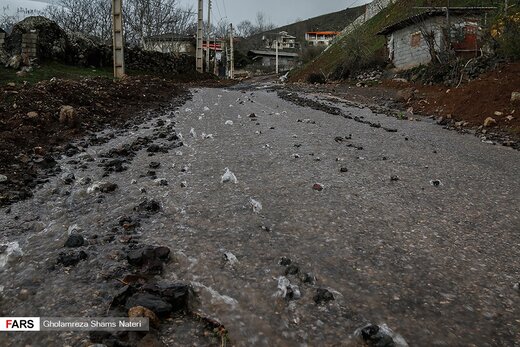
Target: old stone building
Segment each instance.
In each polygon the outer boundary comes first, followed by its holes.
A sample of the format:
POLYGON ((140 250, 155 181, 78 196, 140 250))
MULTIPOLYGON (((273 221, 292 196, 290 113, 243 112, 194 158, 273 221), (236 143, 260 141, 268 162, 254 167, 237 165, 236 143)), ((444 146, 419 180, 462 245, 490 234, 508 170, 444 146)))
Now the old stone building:
POLYGON ((485 23, 485 14, 493 8, 475 7, 450 8, 448 17, 445 9, 436 9, 412 16, 385 28, 378 34, 387 36, 387 44, 390 60, 399 71, 431 63, 432 59, 449 50, 460 56, 478 56, 482 45, 481 40, 482 27, 485 23))

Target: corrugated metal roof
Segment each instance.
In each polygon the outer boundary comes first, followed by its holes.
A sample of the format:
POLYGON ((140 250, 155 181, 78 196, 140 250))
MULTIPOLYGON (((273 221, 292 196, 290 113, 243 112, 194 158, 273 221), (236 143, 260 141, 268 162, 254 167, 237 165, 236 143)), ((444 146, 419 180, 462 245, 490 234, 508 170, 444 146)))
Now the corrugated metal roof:
MULTIPOLYGON (((402 20, 384 28, 376 34, 380 35, 386 35, 406 27, 410 25, 417 24, 418 22, 427 18, 446 15, 446 8, 436 8, 432 9, 427 9, 427 11, 408 17, 402 20)), ((476 14, 480 14, 491 11, 497 8, 494 7, 450 7, 449 10, 450 15, 459 15, 476 14)))
MULTIPOLYGON (((255 50, 251 50, 248 52, 258 55, 275 56, 276 54, 276 52, 275 51, 255 50)), ((284 57, 297 57, 300 55, 297 53, 293 53, 289 52, 279 51, 278 55, 284 57)))

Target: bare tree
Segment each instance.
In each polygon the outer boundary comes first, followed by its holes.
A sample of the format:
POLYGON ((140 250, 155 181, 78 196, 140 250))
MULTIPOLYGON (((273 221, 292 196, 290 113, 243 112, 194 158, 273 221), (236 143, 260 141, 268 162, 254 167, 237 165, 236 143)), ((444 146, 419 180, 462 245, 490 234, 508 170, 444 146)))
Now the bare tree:
POLYGON ((127 41, 140 44, 144 38, 148 36, 174 32, 175 33, 183 33, 193 18, 194 12, 188 9, 180 8, 177 0, 131 0, 126 2, 124 10, 125 20, 125 24, 127 28, 127 41))
POLYGON ((223 38, 227 36, 230 22, 224 19, 221 19, 216 25, 212 25, 211 31, 215 36, 219 38, 223 38))
POLYGON ((51 19, 58 23, 63 29, 74 32, 79 32, 97 37, 103 40, 109 40, 111 33, 111 2, 104 0, 58 0, 55 5, 48 6, 46 10, 46 15, 51 19))
POLYGON ((4 30, 9 33, 12 29, 15 24, 19 22, 24 18, 28 16, 36 16, 44 14, 39 10, 19 7, 13 12, 9 12, 10 9, 9 6, 4 6, 2 10, 2 14, 0 14, 0 28, 4 30))
POLYGON ((244 37, 249 37, 255 32, 255 28, 251 22, 252 21, 246 20, 244 20, 237 25, 237 32, 239 36, 244 37))
MULTIPOLYGON (((123 7, 126 42, 134 44, 142 44, 145 37, 155 35, 167 33, 175 33, 184 34, 193 22, 194 14, 191 8, 184 8, 179 5, 179 0, 126 0, 123 7)), ((55 21, 66 30, 92 35, 105 40, 109 40, 111 36, 111 1, 107 0, 57 0, 56 6, 50 5, 46 11, 48 17, 55 21)))
POLYGON ((249 37, 262 32, 269 31, 275 28, 275 25, 268 21, 264 13, 258 12, 256 15, 255 23, 253 24, 250 20, 245 20, 239 23, 236 28, 239 35, 243 37, 249 37))

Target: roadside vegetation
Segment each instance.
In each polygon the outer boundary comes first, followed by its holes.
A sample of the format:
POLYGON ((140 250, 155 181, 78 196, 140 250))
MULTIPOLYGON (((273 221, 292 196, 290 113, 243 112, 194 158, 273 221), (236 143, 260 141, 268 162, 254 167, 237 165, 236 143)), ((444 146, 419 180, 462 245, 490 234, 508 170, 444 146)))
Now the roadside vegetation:
MULTIPOLYGON (((320 56, 293 72, 289 78, 293 81, 306 81, 311 74, 321 73, 327 80, 336 80, 347 79, 364 70, 388 67, 388 62, 385 36, 376 34, 386 27, 419 12, 416 7, 437 6, 445 6, 447 1, 439 0, 400 0, 381 11, 380 13, 339 40, 320 56)), ((498 54, 507 59, 518 59, 520 53, 518 36, 520 21, 511 16, 507 19, 503 19, 503 1, 491 0, 480 0, 476 5, 474 0, 451 0, 451 6, 495 6, 497 10, 490 20, 490 27, 497 26, 502 30, 500 37, 490 38, 498 54)), ((511 7, 511 12, 520 11, 520 5, 511 7)))
POLYGON ((13 69, 0 68, 0 81, 7 83, 13 82, 16 83, 24 83, 22 82, 34 83, 53 78, 77 80, 89 77, 96 77, 113 78, 113 71, 111 67, 105 68, 90 68, 73 66, 55 62, 49 62, 41 65, 41 66, 23 74, 17 74, 17 71, 13 69))

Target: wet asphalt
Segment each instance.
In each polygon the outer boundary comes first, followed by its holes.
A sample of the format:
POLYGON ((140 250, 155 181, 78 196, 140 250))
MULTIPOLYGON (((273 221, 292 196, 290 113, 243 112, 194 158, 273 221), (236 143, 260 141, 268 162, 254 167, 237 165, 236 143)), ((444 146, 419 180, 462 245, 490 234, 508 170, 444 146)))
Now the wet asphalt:
MULTIPOLYGON (((141 222, 140 237, 143 243, 169 246, 175 256, 165 267, 164 279, 190 281, 199 294, 198 311, 225 324, 232 346, 359 346, 353 331, 367 323, 386 324, 413 346, 520 346, 520 292, 514 287, 520 280, 520 151, 481 142, 477 137, 450 132, 425 119, 421 121, 402 120, 328 100, 317 95, 299 95, 336 108, 357 120, 297 105, 279 98, 274 90, 252 89, 193 89, 193 98, 175 113, 176 130, 183 135, 184 147, 151 156, 143 150, 128 164, 129 170, 109 176, 120 187, 101 204, 74 192, 78 185, 73 185, 71 196, 53 197, 60 184, 58 177, 42 188, 32 200, 14 205, 12 213, 2 216, 2 243, 18 240, 24 254, 0 271, 6 294, 16 293, 25 286, 34 286, 35 276, 42 293, 1 303, 4 315, 29 315, 36 306, 54 316, 102 313, 115 290, 101 275, 110 268, 94 250, 90 260, 60 274, 39 275, 38 259, 53 261, 63 240, 63 233, 74 224, 100 233, 122 214, 127 213, 145 196, 160 201, 163 211, 141 222), (290 300, 276 296, 279 277, 284 276, 301 290, 301 298, 290 300), (156 175, 169 183, 162 187, 141 174, 147 171, 150 161, 161 162, 156 175), (335 300, 316 304, 315 296, 319 289, 327 289, 335 300), (297 266, 297 273, 286 274, 288 268, 279 262, 284 256, 297 266), (226 167, 234 173, 238 182, 220 182, 226 167), (37 223, 36 236, 20 230, 28 223, 37 223), (251 198, 261 203, 262 210, 252 211, 251 198), (224 254, 231 252, 237 259, 231 262, 224 254), (22 223, 12 218, 27 213, 22 223), (53 292, 63 295, 50 299, 53 292)), ((154 129, 154 122, 131 133, 122 132, 101 148, 87 150, 93 156, 154 129)), ((167 345, 185 345, 186 341, 179 337, 161 334, 167 345)), ((94 167, 81 171, 95 178, 101 176, 100 168, 94 167)), ((71 341, 71 334, 54 337, 60 341, 71 341)), ((86 340, 75 339, 78 346, 86 340)))

